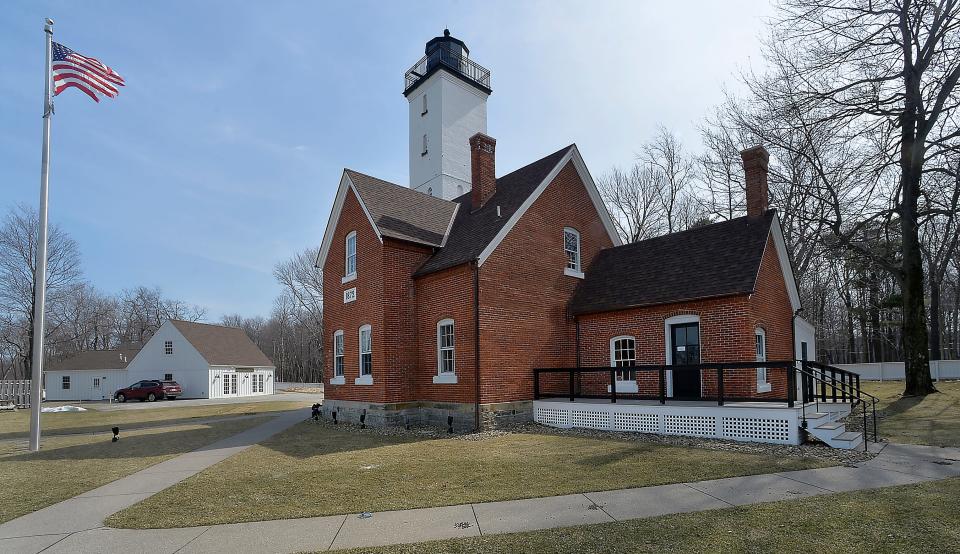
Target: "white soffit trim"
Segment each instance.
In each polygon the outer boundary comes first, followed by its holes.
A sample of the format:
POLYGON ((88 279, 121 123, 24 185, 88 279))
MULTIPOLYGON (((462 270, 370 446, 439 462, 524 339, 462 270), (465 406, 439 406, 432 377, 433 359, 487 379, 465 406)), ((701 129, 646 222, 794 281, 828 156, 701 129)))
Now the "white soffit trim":
POLYGON ((334 232, 341 213, 346 196, 348 190, 352 190, 357 200, 368 219, 372 228, 376 234, 378 240, 382 243, 383 239, 381 234, 364 203, 346 172, 344 170, 325 230, 323 241, 316 262, 316 267, 322 269, 325 263, 332 241, 334 232))
POLYGON ((445 231, 444 236, 440 245, 440 249, 444 247, 450 235, 451 230, 457 216, 461 204, 457 203, 453 212, 451 216, 450 221, 445 231))
MULTIPOLYGON (((794 312, 801 307, 800 297, 788 252, 787 251, 778 215, 775 215, 770 230, 785 283, 792 308, 794 312)), ((760 269, 758 268, 757 280, 759 280, 759 273, 760 269)))
POLYGON ((614 226, 608 211, 603 203, 594 181, 589 173, 576 145, 573 145, 520 207, 510 218, 504 226, 480 254, 477 262, 482 265, 509 233, 519 220, 538 198, 568 162, 573 161, 574 166, 590 197, 613 244, 618 247, 622 242, 614 226))

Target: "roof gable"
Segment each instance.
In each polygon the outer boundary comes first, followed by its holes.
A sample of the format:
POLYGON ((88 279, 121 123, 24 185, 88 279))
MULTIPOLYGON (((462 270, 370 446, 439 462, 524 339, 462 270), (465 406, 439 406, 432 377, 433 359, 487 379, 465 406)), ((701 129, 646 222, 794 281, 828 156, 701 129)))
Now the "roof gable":
POLYGON ((274 367, 272 363, 258 347, 254 344, 243 330, 239 328, 177 320, 169 320, 169 324, 173 326, 210 365, 216 365, 250 367, 274 367))
MULTIPOLYGON (((570 302, 571 312, 579 314, 672 303, 708 298, 753 293, 766 245, 776 218, 776 210, 769 210, 760 220, 743 217, 604 250, 598 255, 570 302)), ((790 272, 784 276, 789 290, 792 277, 790 272)))
POLYGON ((365 214, 380 243, 385 237, 438 247, 444 244, 460 204, 439 198, 349 169, 345 169, 330 214, 316 263, 317 267, 323 268, 348 191, 352 191, 365 214))
POLYGON ((423 275, 476 260, 482 265, 523 215, 568 162, 573 162, 614 244, 620 244, 620 240, 592 179, 586 169, 576 145, 571 145, 497 179, 495 192, 479 210, 472 210, 472 194, 469 192, 455 199, 460 206, 444 247, 424 263, 414 275, 423 275))

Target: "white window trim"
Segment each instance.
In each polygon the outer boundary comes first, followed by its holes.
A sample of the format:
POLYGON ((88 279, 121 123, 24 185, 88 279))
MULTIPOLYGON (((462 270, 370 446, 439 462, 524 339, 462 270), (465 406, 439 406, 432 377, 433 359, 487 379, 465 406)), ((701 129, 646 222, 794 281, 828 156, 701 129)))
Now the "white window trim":
POLYGON ((456 350, 455 345, 456 327, 453 319, 448 318, 442 320, 437 323, 436 341, 437 373, 433 378, 433 384, 454 384, 458 383, 456 369, 456 350), (441 343, 441 328, 446 325, 453 326, 454 332, 454 346, 450 348, 454 355, 453 363, 455 368, 450 372, 442 372, 441 343))
POLYGON ((344 264, 344 275, 341 281, 343 284, 356 278, 357 272, 357 231, 352 231, 347 234, 344 240, 345 253, 344 264), (352 272, 348 272, 350 254, 348 246, 351 238, 353 239, 354 250, 353 254, 354 262, 352 272))
POLYGON ((582 258, 581 235, 577 229, 570 227, 564 227, 563 232, 564 268, 564 274, 570 276, 581 278, 585 277, 582 271, 582 258), (576 249, 577 261, 575 269, 567 266, 568 261, 567 258, 566 237, 567 233, 573 234, 576 238, 576 249))
POLYGON ((173 355, 174 351, 174 347, 173 342, 172 340, 168 340, 164 341, 164 355, 173 355), (168 344, 169 346, 169 353, 168 350, 168 344))
POLYGON ((354 384, 359 385, 373 385, 372 366, 372 326, 368 324, 361 326, 358 330, 358 377, 354 379, 354 384), (363 344, 362 336, 365 331, 369 332, 370 336, 371 373, 366 375, 362 374, 363 344))
MULTIPOLYGON (((698 323, 698 336, 702 339, 702 327, 699 315, 690 314, 686 315, 679 315, 668 318, 664 320, 664 335, 665 357, 666 365, 672 365, 671 335, 670 330, 671 326, 676 324, 693 323, 698 323)), ((666 397, 673 397, 673 374, 671 369, 666 370, 666 397)), ((702 354, 702 340, 697 340, 701 345, 701 356, 702 354)), ((703 381, 701 378, 701 389, 703 386, 703 381)))
MULTIPOLYGON (((636 337, 631 335, 620 335, 610 339, 609 343, 610 363, 610 367, 616 368, 615 349, 615 344, 618 340, 629 339, 633 340, 634 344, 634 363, 636 363, 636 337)), ((626 381, 616 379, 615 384, 617 393, 635 393, 639 392, 638 383, 635 379, 626 381)), ((607 385, 607 392, 610 392, 610 385, 607 385)))
POLYGON ((331 385, 345 384, 345 379, 344 375, 345 371, 345 353, 344 330, 337 330, 334 334, 333 354, 334 360, 333 375, 330 381, 331 385), (341 358, 341 372, 338 376, 336 373, 337 367, 337 339, 340 338, 340 345, 342 353, 339 357, 341 358))
MULTIPOLYGON (((757 382, 757 393, 771 392, 772 386, 768 379, 768 372, 767 368, 756 368, 757 382)), ((762 338, 763 353, 756 356, 757 360, 755 361, 766 361, 767 355, 767 343, 765 329, 758 327, 755 329, 754 338, 755 340, 754 345, 756 349, 756 339, 759 335, 762 338)))

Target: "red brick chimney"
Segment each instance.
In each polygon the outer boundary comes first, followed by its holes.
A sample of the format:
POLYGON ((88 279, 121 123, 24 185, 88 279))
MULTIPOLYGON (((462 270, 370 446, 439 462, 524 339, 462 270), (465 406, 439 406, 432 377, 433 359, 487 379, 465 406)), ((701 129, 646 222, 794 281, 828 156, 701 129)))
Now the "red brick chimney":
POLYGON ((768 168, 769 152, 762 146, 755 146, 741 152, 742 163, 745 171, 745 182, 747 215, 752 218, 761 217, 768 209, 769 204, 768 187, 768 168))
POLYGON ((476 210, 482 207, 496 191, 495 162, 495 148, 496 140, 482 133, 477 133, 469 139, 471 150, 471 163, 472 209, 476 210))

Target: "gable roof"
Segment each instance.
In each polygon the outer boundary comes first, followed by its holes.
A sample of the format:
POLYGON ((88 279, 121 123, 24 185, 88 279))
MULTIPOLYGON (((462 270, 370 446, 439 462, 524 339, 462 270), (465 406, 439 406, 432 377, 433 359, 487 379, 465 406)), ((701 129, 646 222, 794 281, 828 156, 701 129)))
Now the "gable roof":
POLYGON ((61 360, 53 360, 45 371, 73 370, 110 370, 125 369, 141 349, 142 345, 132 345, 110 350, 101 350, 83 351, 61 360))
MULTIPOLYGON (((604 250, 599 253, 571 300, 570 309, 575 314, 598 312, 725 296, 753 293, 767 242, 776 219, 776 210, 768 210, 759 220, 743 217, 604 250)), ((792 281, 792 271, 785 278, 789 291, 792 281)))
POLYGON ((352 170, 346 168, 345 172, 377 229, 382 236, 433 246, 441 246, 459 204, 433 196, 352 170))
POLYGON ((250 339, 244 330, 239 328, 177 320, 170 320, 170 322, 210 365, 223 365, 249 367, 274 367, 273 363, 264 354, 250 339))

